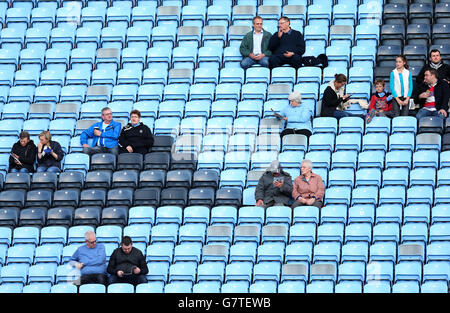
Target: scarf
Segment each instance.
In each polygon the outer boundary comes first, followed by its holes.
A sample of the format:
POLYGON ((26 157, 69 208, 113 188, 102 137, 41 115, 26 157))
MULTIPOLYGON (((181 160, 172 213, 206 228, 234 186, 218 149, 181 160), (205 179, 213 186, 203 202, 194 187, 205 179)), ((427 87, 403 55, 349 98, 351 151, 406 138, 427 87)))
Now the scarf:
POLYGON ((436 63, 430 62, 430 67, 436 70, 437 70, 442 66, 442 62, 436 63))

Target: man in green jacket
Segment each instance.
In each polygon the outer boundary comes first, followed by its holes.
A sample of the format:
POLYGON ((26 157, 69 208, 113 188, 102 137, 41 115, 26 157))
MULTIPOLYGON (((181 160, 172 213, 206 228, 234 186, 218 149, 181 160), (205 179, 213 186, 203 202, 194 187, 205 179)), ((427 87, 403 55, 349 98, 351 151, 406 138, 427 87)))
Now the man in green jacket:
POLYGON ((241 62, 241 66, 244 70, 256 64, 258 64, 264 67, 269 67, 269 57, 272 52, 268 48, 269 41, 271 36, 271 33, 264 30, 263 27, 263 21, 261 17, 255 16, 252 22, 253 27, 253 31, 248 32, 244 37, 241 43, 240 48, 240 52, 244 58, 241 62))

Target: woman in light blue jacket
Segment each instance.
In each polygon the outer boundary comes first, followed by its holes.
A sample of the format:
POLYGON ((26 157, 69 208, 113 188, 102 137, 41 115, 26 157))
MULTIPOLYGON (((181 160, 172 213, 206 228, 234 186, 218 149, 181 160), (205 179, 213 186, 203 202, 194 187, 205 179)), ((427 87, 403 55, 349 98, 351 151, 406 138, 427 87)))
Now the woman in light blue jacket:
POLYGON ((281 110, 281 115, 286 122, 287 122, 285 128, 280 135, 282 137, 288 134, 302 134, 308 137, 312 134, 312 128, 311 124, 312 114, 311 110, 306 107, 301 106, 301 94, 297 91, 295 91, 290 94, 288 98, 290 103, 285 107, 281 110))

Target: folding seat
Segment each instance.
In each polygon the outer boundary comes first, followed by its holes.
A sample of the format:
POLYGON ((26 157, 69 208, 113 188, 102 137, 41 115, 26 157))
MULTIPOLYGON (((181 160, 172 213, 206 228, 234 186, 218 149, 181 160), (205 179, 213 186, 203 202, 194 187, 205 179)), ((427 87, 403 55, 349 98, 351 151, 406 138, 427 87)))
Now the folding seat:
POLYGON ((315 133, 309 137, 309 146, 308 151, 323 150, 334 151, 335 137, 335 135, 330 133, 315 133))
POLYGON ((325 199, 324 203, 325 205, 332 204, 343 204, 350 205, 351 189, 351 188, 339 186, 334 186, 326 189, 325 194, 325 199))
POLYGON ((443 281, 429 281, 422 283, 420 287, 420 292, 423 293, 447 293, 447 284, 443 281))
POLYGON ((209 207, 213 206, 214 202, 215 193, 215 189, 213 188, 205 187, 207 188, 201 187, 197 187, 199 188, 194 188, 189 191, 188 201, 188 205, 194 205, 209 206, 209 207))
POLYGON ((390 282, 379 280, 369 280, 364 286, 363 292, 366 293, 391 293, 391 286, 390 282))
POLYGON ((5 180, 3 184, 5 190, 14 189, 24 189, 28 190, 30 187, 31 179, 30 175, 25 175, 29 173, 9 173, 7 174, 6 175, 5 180))
POLYGON ((80 207, 74 210, 73 226, 91 226, 95 228, 100 224, 101 216, 101 208, 97 206, 88 206, 86 207, 80 207))
POLYGON ((23 190, 5 190, 1 192, 0 193, 0 203, 2 207, 16 207, 20 208, 24 207, 25 201, 25 193, 27 193, 23 190))
MULTIPOLYGON (((0 275, 2 278, 2 286, 6 286, 10 283, 20 283, 23 287, 26 283, 29 267, 31 267, 27 264, 11 264, 9 265, 3 266, 1 269, 0 275)), ((15 289, 14 293, 22 292, 17 289, 15 289)))
POLYGON ((153 207, 149 206, 134 206, 129 209, 129 225, 140 224, 153 224, 155 217, 155 212, 153 207))
POLYGON ((417 135, 416 146, 415 150, 417 151, 424 150, 436 150, 440 151, 441 149, 441 137, 439 134, 433 133, 422 133, 417 135))
POLYGON ((381 241, 371 245, 369 248, 369 262, 366 266, 366 270, 367 280, 372 280, 377 273, 380 279, 388 280, 393 281, 393 265, 396 261, 396 243, 392 241, 391 242, 385 241, 381 241), (377 266, 379 269, 377 272, 377 266))
POLYGON ((423 270, 423 282, 432 281, 444 280, 448 280, 449 266, 445 262, 441 262, 433 261, 435 262, 430 262, 424 265, 423 270))
POLYGON ((331 263, 326 265, 329 261, 336 262, 340 261, 340 242, 329 242, 325 241, 314 246, 314 255, 313 262, 316 264, 312 264, 310 270, 310 281, 315 280, 319 280, 323 279, 330 280, 336 280, 337 272, 336 274, 337 269, 335 265, 331 263))
MULTIPOLYGON (((110 189, 107 194, 107 198, 106 203, 107 206, 126 206, 130 207, 133 203, 133 197, 134 189, 129 187, 120 187, 118 188, 110 189)), ((81 196, 80 202, 82 202, 83 197, 83 193, 81 196)))
POLYGON ((422 151, 417 151, 413 153, 412 166, 413 169, 420 167, 427 167, 438 168, 438 162, 437 164, 438 156, 438 151, 436 150, 420 150, 422 151))
POLYGON ((364 151, 358 154, 358 163, 357 168, 358 170, 362 168, 380 168, 380 169, 384 167, 384 151, 378 150, 367 150, 369 151, 364 151))
MULTIPOLYGON (((447 43, 450 36, 448 29, 448 23, 436 23, 432 25, 431 34, 432 44, 436 45, 437 44, 445 44, 447 43)), ((430 31, 430 29, 427 30, 430 31)))
POLYGON ((432 225, 431 224, 429 235, 429 243, 432 243, 438 241, 448 240, 449 236, 448 231, 445 227, 446 227, 445 223, 436 223, 432 225))
POLYGON ((121 293, 119 294, 126 293, 134 293, 134 287, 132 284, 126 283, 116 283, 114 284, 108 285, 107 289, 107 293, 121 293))
POLYGON ((116 170, 112 175, 111 187, 114 188, 127 187, 135 189, 138 185, 138 175, 139 175, 137 170, 116 170))
POLYGON ((426 224, 422 223, 409 223, 402 226, 401 233, 401 242, 402 244, 409 243, 413 243, 422 242, 426 244, 428 240, 428 230, 426 224))
POLYGON ((73 219, 73 215, 74 211, 73 207, 56 207, 49 209, 47 212, 47 224, 48 226, 57 225, 64 225, 69 227, 72 225, 73 219))
POLYGON ((175 205, 183 207, 187 205, 188 197, 188 192, 186 188, 180 187, 169 187, 171 188, 166 188, 161 191, 161 198, 160 196, 162 206, 167 205, 175 205))

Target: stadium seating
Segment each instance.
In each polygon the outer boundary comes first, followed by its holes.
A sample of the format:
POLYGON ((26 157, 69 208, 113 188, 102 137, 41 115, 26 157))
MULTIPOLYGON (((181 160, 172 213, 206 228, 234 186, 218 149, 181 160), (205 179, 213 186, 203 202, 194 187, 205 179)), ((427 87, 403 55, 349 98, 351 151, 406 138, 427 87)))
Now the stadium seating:
MULTIPOLYGON (((354 293, 448 292, 449 230, 449 122, 433 118, 397 117, 391 120, 377 116, 368 124, 361 117, 320 118, 321 98, 325 87, 337 72, 348 76, 347 93, 368 101, 375 77, 388 80, 398 54, 405 54, 415 76, 433 48, 440 48, 444 61, 449 59, 448 5, 442 1, 191 1, 86 1, 77 2, 75 15, 64 1, 9 1, 0 3, 0 173, 0 292, 42 293, 206 293, 285 293, 354 293), (76 247, 84 242, 84 231, 95 229, 98 241, 115 248, 123 235, 129 235, 144 254, 149 267, 148 283, 134 287, 127 284, 74 286, 66 281, 73 276, 67 262, 76 247), (291 26, 305 34, 307 55, 328 54, 329 67, 271 68, 256 66, 243 71, 239 45, 255 14, 263 16, 265 29, 273 33, 280 15, 290 16, 291 26), (300 173, 300 161, 309 158, 325 184, 324 207, 271 207, 265 210, 255 206, 254 192, 260 177, 272 160, 277 159, 294 180, 300 173), (90 157, 83 154, 79 134, 97 120, 102 107, 111 106, 115 119, 127 124, 130 111, 137 108, 154 135, 154 146, 145 155, 100 153, 90 157), (23 129, 30 133, 36 144, 41 131, 49 130, 65 151, 61 173, 9 173, 9 151, 23 129), (288 104, 287 97, 293 89, 302 92, 303 104, 313 111, 312 136, 294 135, 278 136, 286 125, 273 117, 288 104)), ((356 105, 353 109, 361 114, 367 112, 356 105)))

